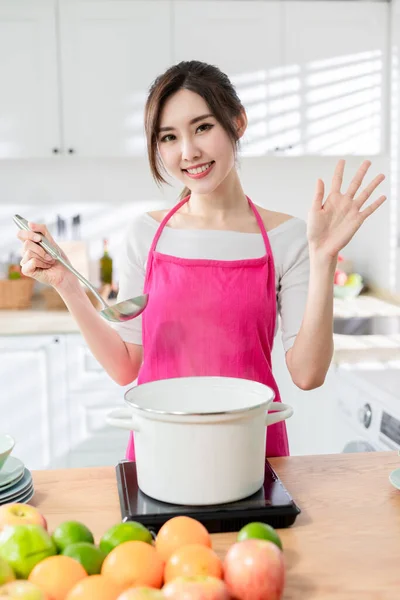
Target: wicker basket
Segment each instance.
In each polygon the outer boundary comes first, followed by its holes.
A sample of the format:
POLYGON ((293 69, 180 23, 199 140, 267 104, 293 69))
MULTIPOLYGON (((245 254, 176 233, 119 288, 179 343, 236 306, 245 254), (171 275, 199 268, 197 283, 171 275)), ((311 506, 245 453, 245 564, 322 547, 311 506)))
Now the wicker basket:
POLYGON ((20 278, 22 279, 10 280, 6 279, 0 280, 0 309, 18 309, 16 310, 31 308, 33 289, 35 282, 32 278, 20 278))
POLYGON ((45 308, 48 310, 68 310, 62 298, 54 288, 50 287, 47 287, 40 292, 45 301, 45 308))
MULTIPOLYGON (((61 297, 55 289, 51 287, 47 287, 41 291, 41 295, 44 299, 45 303, 45 308, 48 310, 68 310, 66 305, 61 297)), ((85 288, 84 288, 87 295, 89 299, 95 308, 98 309, 102 308, 97 300, 91 292, 85 288)))

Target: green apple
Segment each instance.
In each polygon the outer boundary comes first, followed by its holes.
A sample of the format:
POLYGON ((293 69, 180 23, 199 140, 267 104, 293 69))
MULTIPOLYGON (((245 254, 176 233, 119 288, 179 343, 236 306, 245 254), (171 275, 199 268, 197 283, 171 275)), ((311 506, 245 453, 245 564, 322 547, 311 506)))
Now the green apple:
POLYGON ((0 533, 0 557, 6 560, 13 569, 17 577, 21 579, 27 579, 31 571, 36 564, 42 560, 57 553, 55 545, 47 531, 41 525, 28 524, 26 525, 11 525, 4 528, 0 533))
POLYGON ((37 586, 30 582, 26 581, 15 581, 0 587, 0 600, 47 600, 46 594, 37 586))
POLYGON ((0 586, 4 584, 12 581, 16 579, 15 575, 10 565, 2 558, 0 558, 0 586))

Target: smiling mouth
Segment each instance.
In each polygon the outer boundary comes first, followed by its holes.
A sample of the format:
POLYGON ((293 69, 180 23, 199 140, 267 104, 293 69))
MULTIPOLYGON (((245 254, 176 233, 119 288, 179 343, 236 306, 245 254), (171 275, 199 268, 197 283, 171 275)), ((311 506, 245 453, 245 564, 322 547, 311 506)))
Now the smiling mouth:
POLYGON ((187 169, 183 169, 184 172, 193 177, 201 175, 207 173, 215 163, 215 161, 210 161, 210 162, 196 168, 187 169))

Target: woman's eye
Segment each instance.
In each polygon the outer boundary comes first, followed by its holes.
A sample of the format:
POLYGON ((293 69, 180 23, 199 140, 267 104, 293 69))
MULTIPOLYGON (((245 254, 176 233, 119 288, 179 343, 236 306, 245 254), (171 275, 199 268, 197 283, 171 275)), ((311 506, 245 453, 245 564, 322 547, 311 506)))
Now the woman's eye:
POLYGON ((163 136, 160 141, 163 142, 167 142, 171 141, 176 138, 175 137, 173 134, 168 134, 164 136, 163 136))
POLYGON ((211 124, 205 123, 201 125, 197 128, 197 131, 202 130, 200 131, 205 131, 210 129, 214 126, 211 124))

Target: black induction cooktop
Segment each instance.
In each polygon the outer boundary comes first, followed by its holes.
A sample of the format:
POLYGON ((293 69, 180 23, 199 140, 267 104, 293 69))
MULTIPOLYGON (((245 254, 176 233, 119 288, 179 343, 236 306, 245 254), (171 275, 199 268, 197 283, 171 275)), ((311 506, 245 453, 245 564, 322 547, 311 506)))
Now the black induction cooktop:
POLYGON ((142 492, 138 486, 135 462, 123 460, 116 467, 116 472, 122 521, 138 521, 156 533, 167 520, 178 515, 185 515, 196 519, 204 524, 210 533, 236 531, 251 521, 261 521, 267 523, 275 528, 284 528, 293 524, 297 516, 301 511, 285 488, 267 460, 265 464, 265 478, 263 487, 256 493, 242 500, 230 503, 210 506, 190 506, 169 504, 153 499, 142 492))

